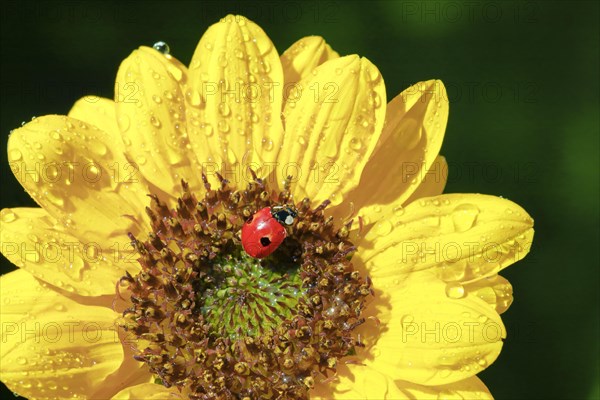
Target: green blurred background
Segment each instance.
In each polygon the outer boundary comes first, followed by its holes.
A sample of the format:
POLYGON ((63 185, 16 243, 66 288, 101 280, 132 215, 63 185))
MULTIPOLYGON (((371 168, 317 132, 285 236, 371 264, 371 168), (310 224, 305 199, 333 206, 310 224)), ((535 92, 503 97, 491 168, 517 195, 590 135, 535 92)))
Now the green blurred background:
MULTIPOLYGON (((599 7, 596 1, 410 1, 348 2, 324 0, 320 1, 216 2, 7 2, 1 8, 1 148, 5 148, 9 131, 35 116, 66 113, 77 98, 90 93, 111 97, 117 66, 134 48, 163 40, 170 44, 172 54, 187 64, 203 31, 227 13, 240 13, 259 23, 281 52, 303 35, 321 35, 341 54, 359 53, 377 65, 385 78, 389 99, 414 82, 438 77, 446 84, 452 106, 443 151, 451 168, 446 192, 479 192, 504 196, 523 206, 535 219, 536 235, 530 256, 504 272, 515 288, 515 302, 504 316, 509 335, 498 361, 480 375, 498 399, 544 398, 565 399, 599 398, 599 350, 599 203, 599 7)), ((1 207, 35 205, 10 173, 4 150, 1 155, 1 207)), ((2 274, 15 268, 2 259, 2 274)))

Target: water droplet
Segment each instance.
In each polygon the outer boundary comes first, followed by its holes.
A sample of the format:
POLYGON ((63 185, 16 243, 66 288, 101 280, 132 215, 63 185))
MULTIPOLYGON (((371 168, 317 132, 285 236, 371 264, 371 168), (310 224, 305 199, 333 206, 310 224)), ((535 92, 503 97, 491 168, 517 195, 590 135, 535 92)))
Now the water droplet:
POLYGON ((28 361, 27 362, 27 358, 20 356, 19 358, 18 356, 16 360, 17 364, 22 365, 26 365, 28 361))
POLYGON ((405 209, 401 206, 396 206, 398 207, 394 207, 393 210, 395 216, 401 216, 405 213, 405 209))
POLYGON ((350 146, 352 149, 357 151, 361 149, 363 144, 362 145, 362 141, 358 138, 354 137, 350 140, 350 146))
POLYGON ((269 138, 263 137, 261 142, 262 144, 263 149, 266 151, 271 151, 274 147, 273 140, 272 140, 269 138))
POLYGON ((137 163, 140 165, 142 165, 146 164, 147 160, 144 156, 139 156, 137 159, 137 163))
POLYGON ((232 148, 228 148, 227 151, 227 155, 228 161, 231 165, 235 165, 237 162, 237 158, 235 154, 231 149, 232 148))
POLYGON ((9 223, 15 221, 17 218, 16 214, 11 210, 9 209, 5 209, 7 210, 3 210, 1 217, 2 222, 9 223))
POLYGON ((464 297, 465 293, 465 289, 463 285, 459 282, 448 282, 445 290, 448 297, 456 299, 464 297))
POLYGON ((206 136, 209 137, 214 133, 214 130, 211 124, 206 124, 202 123, 200 127, 203 131, 206 136))
POLYGON ((226 103, 223 102, 219 104, 218 109, 219 112, 223 117, 227 117, 231 114, 231 110, 227 103, 226 103))
POLYGON ((152 116, 151 115, 150 121, 152 125, 158 128, 160 128, 161 127, 161 123, 158 117, 152 116))
POLYGON ((153 95, 152 98, 154 101, 155 102, 158 104, 162 103, 162 99, 158 96, 157 95, 153 95))
POLYGON ((91 144, 90 148, 93 152, 101 156, 102 156, 106 155, 108 151, 108 147, 102 142, 98 141, 95 141, 91 144))
MULTIPOLYGON (((50 201, 50 203, 57 207, 61 208, 64 206, 64 202, 63 198, 51 192, 44 192, 45 197, 50 201)), ((95 172, 91 170, 95 167, 91 166, 93 167, 89 168, 90 176, 95 176, 95 172)))
POLYGON ((59 142, 62 138, 61 134, 56 130, 54 130, 50 132, 50 136, 52 139, 59 140, 59 142))
POLYGON ((189 90, 191 91, 187 91, 186 95, 189 100, 190 104, 193 106, 198 106, 201 104, 202 100, 201 96, 199 91, 195 90, 189 90))
POLYGON ((22 154, 20 150, 16 149, 11 149, 9 152, 9 157, 11 161, 17 161, 21 159, 22 158, 22 154))
POLYGON ((129 117, 125 114, 118 116, 118 124, 121 131, 121 132, 125 132, 129 129, 130 125, 130 121, 129 117))
POLYGON ((227 121, 222 120, 220 121, 219 121, 217 126, 219 131, 225 133, 229 132, 230 128, 228 123, 227 122, 227 121))
POLYGON ((374 232, 379 236, 385 236, 392 232, 393 228, 394 228, 392 222, 388 220, 384 220, 376 224, 374 228, 374 232))
POLYGON ((381 106, 382 102, 381 97, 376 91, 372 91, 370 94, 369 99, 369 103, 373 105, 375 108, 379 108, 381 106))
POLYGON ((170 54, 170 48, 168 44, 166 42, 162 41, 157 41, 159 42, 154 43, 153 48, 154 49, 165 55, 170 54))
POLYGON ((454 209, 452 216, 453 223, 455 228, 457 232, 464 232, 472 228, 476 221, 477 217, 479 213, 479 209, 474 205, 466 203, 458 206, 454 209))
POLYGON ((58 303, 54 305, 54 309, 57 311, 61 311, 61 312, 66 310, 66 307, 62 304, 58 303))
POLYGON ((167 64, 167 72, 178 82, 182 80, 183 76, 183 71, 177 66, 173 64, 167 64))

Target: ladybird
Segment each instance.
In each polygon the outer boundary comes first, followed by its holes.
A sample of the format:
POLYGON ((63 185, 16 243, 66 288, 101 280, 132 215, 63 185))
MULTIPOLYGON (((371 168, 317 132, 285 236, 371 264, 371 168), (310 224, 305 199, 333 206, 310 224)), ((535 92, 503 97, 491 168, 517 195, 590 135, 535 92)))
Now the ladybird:
POLYGON ((258 211, 243 225, 241 235, 242 245, 247 254, 255 258, 263 258, 273 253, 281 244, 287 235, 286 227, 291 226, 294 222, 297 214, 293 209, 288 206, 275 206, 271 207, 266 207, 258 211))

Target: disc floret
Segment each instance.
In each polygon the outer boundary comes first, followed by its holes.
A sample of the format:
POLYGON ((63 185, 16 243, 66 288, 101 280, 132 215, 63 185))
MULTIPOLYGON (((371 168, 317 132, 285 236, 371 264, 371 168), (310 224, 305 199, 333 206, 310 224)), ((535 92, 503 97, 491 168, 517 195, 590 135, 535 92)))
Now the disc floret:
POLYGON ((206 192, 200 202, 185 183, 175 209, 171 209, 155 195, 151 195, 151 206, 146 209, 154 229, 144 243, 130 235, 140 257, 141 272, 135 276, 127 275, 122 281, 127 284, 131 305, 123 313, 122 327, 140 338, 135 344, 136 359, 145 362, 166 387, 175 386, 190 399, 210 399, 271 398, 306 399, 315 382, 326 379, 335 373, 338 360, 355 352, 360 343, 352 331, 365 320, 360 316, 366 300, 372 293, 369 279, 363 279, 349 261, 355 248, 347 239, 350 223, 336 230, 332 218, 326 218, 323 212, 328 202, 312 209, 308 198, 294 204, 289 190, 290 179, 280 193, 271 192, 263 181, 255 177, 243 190, 235 190, 219 175, 220 187, 214 190, 203 175, 206 192), (292 207, 297 214, 285 240, 277 250, 264 259, 254 259, 242 251, 240 233, 242 225, 259 209, 279 206, 292 207))

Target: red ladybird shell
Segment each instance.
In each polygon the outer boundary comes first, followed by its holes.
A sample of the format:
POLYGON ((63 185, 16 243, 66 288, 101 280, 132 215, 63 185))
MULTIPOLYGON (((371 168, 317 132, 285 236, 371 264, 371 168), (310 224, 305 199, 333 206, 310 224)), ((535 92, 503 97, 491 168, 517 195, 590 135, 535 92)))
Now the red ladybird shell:
POLYGON ((241 235, 242 241, 242 245, 247 254, 255 258, 265 258, 276 250, 286 237, 287 233, 283 225, 276 220, 273 216, 270 207, 265 207, 254 214, 252 218, 243 225, 241 235))

